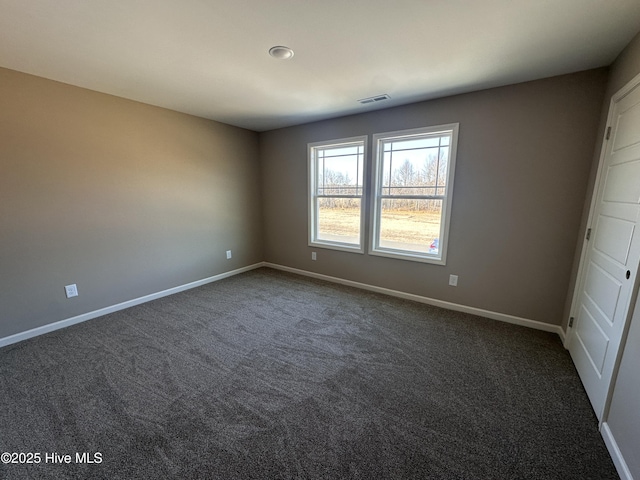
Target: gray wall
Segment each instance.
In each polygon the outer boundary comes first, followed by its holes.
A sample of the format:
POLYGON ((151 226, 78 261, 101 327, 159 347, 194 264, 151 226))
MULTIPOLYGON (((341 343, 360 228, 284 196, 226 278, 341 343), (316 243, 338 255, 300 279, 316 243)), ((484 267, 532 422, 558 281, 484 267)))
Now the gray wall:
POLYGON ((260 134, 263 190, 268 193, 264 198, 265 259, 269 262, 552 324, 561 323, 589 174, 607 74, 605 68, 568 75, 267 132, 260 134), (307 247, 307 143, 454 122, 460 122, 460 131, 447 266, 441 266, 307 247), (459 287, 448 287, 448 274, 459 274, 459 287), (311 261, 311 250, 318 251, 318 261, 311 261))
POLYGON ((257 133, 0 68, 0 262, 0 338, 32 328, 259 262, 263 260, 257 133), (80 295, 73 299, 65 299, 64 285, 77 283, 80 295), (233 249, 233 260, 225 260, 226 249, 233 249))
MULTIPOLYGON (((639 413, 640 381, 640 299, 635 304, 635 308, 622 355, 620 367, 614 387, 609 413, 606 420, 625 460, 634 478, 640 478, 640 458, 638 454, 638 447, 640 443, 640 417, 639 413)), ((640 75, 640 34, 638 34, 613 64, 607 89, 606 105, 604 109, 605 118, 608 111, 611 96, 637 75, 640 75)))

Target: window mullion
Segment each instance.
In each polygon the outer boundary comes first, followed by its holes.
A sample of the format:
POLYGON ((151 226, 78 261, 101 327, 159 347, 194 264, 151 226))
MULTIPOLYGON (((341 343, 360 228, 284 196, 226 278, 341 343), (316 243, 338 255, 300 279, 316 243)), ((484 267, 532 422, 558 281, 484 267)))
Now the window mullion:
POLYGON ((405 195, 399 194, 401 195, 381 195, 380 198, 385 199, 397 199, 418 200, 443 200, 447 197, 444 195, 405 195))

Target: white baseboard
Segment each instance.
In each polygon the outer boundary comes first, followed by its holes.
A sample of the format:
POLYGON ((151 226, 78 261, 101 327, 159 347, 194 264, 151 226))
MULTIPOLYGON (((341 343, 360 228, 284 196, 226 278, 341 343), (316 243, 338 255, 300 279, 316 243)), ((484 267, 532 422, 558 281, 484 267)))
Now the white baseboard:
POLYGON ((0 338, 0 348, 12 344, 47 333, 118 311, 173 294, 194 288, 242 273, 264 266, 263 262, 262 262, 227 272, 151 294, 97 310, 59 321, 2 338, 0 338))
POLYGON ((163 297, 227 278, 242 273, 262 267, 267 267, 362 289, 431 305, 443 308, 462 312, 558 334, 564 341, 564 332, 560 326, 554 325, 510 315, 458 304, 353 281, 312 272, 267 262, 261 262, 252 265, 165 290, 73 317, 5 337, 0 339, 0 348, 9 345, 79 323, 163 297))
POLYGON ((556 332, 560 337, 561 340, 564 347, 564 348, 568 350, 568 346, 567 341, 565 329, 564 331, 561 326, 558 326, 558 331, 556 332))
POLYGON ((625 460, 609 427, 607 422, 604 422, 601 427, 601 433, 621 480, 634 480, 625 460))
POLYGON ((564 332, 560 326, 519 317, 468 306, 403 292, 335 277, 272 263, 264 262, 264 266, 301 275, 371 291, 435 306, 447 309, 476 315, 508 323, 514 324, 558 334, 564 340, 564 332))

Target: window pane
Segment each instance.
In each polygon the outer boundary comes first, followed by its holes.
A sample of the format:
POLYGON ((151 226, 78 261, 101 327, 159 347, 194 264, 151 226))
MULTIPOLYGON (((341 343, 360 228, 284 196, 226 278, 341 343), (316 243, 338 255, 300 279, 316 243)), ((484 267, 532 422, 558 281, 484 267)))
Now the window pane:
POLYGON ((340 156, 351 155, 359 153, 362 153, 362 147, 357 145, 349 145, 351 146, 346 146, 332 147, 319 149, 320 156, 327 157, 335 157, 340 156))
POLYGON ((386 143, 385 147, 393 145, 394 151, 384 151, 382 158, 382 195, 436 195, 436 186, 442 187, 446 183, 449 146, 441 147, 437 146, 442 137, 430 137, 417 140, 398 141, 386 143), (407 147, 401 150, 395 150, 401 147, 407 147))
POLYGON ((366 136, 362 136, 309 144, 309 184, 311 188, 309 192, 309 245, 317 244, 321 247, 363 253, 362 210, 362 198, 364 194, 364 184, 366 136))
POLYGON ((375 197, 372 231, 375 236, 371 239, 370 254, 422 262, 440 264, 446 264, 447 246, 444 241, 448 227, 455 163, 454 150, 457 138, 458 124, 452 124, 407 130, 403 132, 395 132, 375 134, 373 138, 375 183, 373 193, 375 197))
POLYGON ((444 185, 446 181, 449 153, 449 147, 444 148, 440 149, 439 156, 439 162, 438 185, 444 185))
POLYGON ((381 204, 380 232, 379 247, 386 248, 419 252, 437 255, 440 231, 442 207, 442 200, 437 200, 382 199, 381 204))
POLYGON ((317 240, 324 241, 338 242, 359 245, 360 241, 360 224, 361 218, 360 213, 361 203, 361 199, 325 198, 320 198, 318 202, 317 216, 318 220, 317 236, 317 240))
POLYGON ((363 179, 364 149, 362 145, 321 149, 318 150, 318 171, 317 175, 318 181, 318 194, 323 195, 343 194, 350 195, 362 195, 363 179))
POLYGON ((391 151, 426 148, 429 147, 438 147, 440 143, 440 137, 436 136, 437 137, 431 137, 415 138, 400 140, 389 141, 385 142, 384 147, 384 151, 391 151))

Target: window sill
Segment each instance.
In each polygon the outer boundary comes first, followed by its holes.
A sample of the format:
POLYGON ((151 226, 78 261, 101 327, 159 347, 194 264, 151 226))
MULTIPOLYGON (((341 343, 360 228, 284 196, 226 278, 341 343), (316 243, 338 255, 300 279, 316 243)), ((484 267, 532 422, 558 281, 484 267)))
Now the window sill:
POLYGON ((395 250, 377 248, 379 249, 370 249, 369 254, 371 255, 378 256, 422 263, 426 263, 438 265, 446 265, 446 260, 444 257, 440 257, 433 255, 414 253, 395 250))
POLYGON ((353 253, 364 254, 364 249, 360 246, 330 242, 310 241, 307 245, 311 247, 319 248, 342 251, 353 253))

